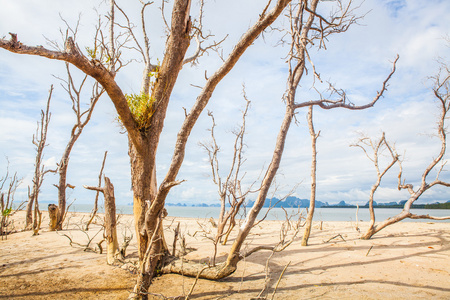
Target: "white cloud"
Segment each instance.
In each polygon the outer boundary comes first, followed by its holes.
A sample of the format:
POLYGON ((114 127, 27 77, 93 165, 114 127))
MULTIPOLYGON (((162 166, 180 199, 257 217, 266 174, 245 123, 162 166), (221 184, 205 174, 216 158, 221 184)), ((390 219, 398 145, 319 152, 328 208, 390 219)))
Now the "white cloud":
MULTIPOLYGON (((359 103, 370 101, 379 89, 397 53, 401 55, 397 71, 384 98, 372 109, 359 112, 339 110, 329 111, 314 110, 316 130, 321 130, 318 146, 319 154, 317 199, 329 203, 341 201, 365 203, 375 176, 373 167, 360 150, 349 147, 358 137, 360 131, 376 138, 383 130, 400 152, 407 151, 404 166, 406 178, 417 181, 437 149, 436 139, 428 136, 435 128, 436 110, 424 79, 437 71, 434 59, 450 54, 441 38, 448 34, 450 5, 449 1, 364 1, 358 12, 372 11, 362 20, 363 26, 354 26, 347 32, 330 38, 327 51, 310 52, 323 79, 327 79, 346 90, 352 101, 359 103)), ((252 102, 247 121, 245 180, 247 185, 258 179, 262 166, 268 166, 284 111, 281 99, 286 85, 285 49, 273 46, 280 37, 277 31, 267 33, 245 53, 234 69, 218 86, 207 108, 213 111, 218 125, 216 133, 221 149, 221 171, 226 172, 231 154, 232 129, 241 122, 242 84, 246 86, 247 96, 252 102)), ((9 157, 12 169, 29 179, 32 172, 35 152, 31 140, 41 110, 45 104, 50 84, 55 84, 55 94, 52 100, 52 118, 45 157, 55 163, 61 155, 68 138, 73 120, 69 102, 53 75, 65 77, 64 63, 40 58, 13 54, 0 49, 0 136, 1 154, 9 157)), ((105 173, 114 183, 119 204, 132 202, 127 139, 116 122, 114 108, 107 97, 102 97, 90 122, 75 146, 70 162, 69 181, 77 186, 71 197, 89 203, 94 196, 80 187, 84 184, 95 185, 104 151, 109 150, 105 173)), ((103 14, 105 5, 85 0, 68 5, 53 1, 51 5, 36 4, 32 1, 4 1, 0 15, 0 36, 6 36, 8 32, 16 32, 23 44, 46 45, 42 34, 51 39, 60 39, 59 27, 64 27, 58 12, 71 24, 75 24, 79 13, 83 12, 78 36, 80 47, 89 46, 97 15, 91 8, 96 5, 103 14)), ((209 77, 220 64, 220 59, 213 53, 200 59, 200 66, 185 66, 180 75, 170 103, 158 154, 158 181, 162 180, 172 157, 177 132, 184 118, 184 107, 189 109, 200 91, 189 84, 203 86, 206 69, 209 77)), ((216 187, 209 176, 208 156, 196 143, 209 139, 210 118, 204 113, 194 128, 188 143, 185 161, 178 178, 189 180, 171 191, 168 202, 215 202, 217 197, 216 187)), ((234 43, 258 16, 264 3, 233 1, 206 1, 205 26, 218 40, 229 34, 223 48, 225 55, 231 51, 234 43)), ((297 183, 302 182, 296 194, 303 199, 309 197, 310 141, 304 110, 297 115, 300 124, 291 126, 278 180, 283 192, 287 192, 297 183)), ((156 3, 147 10, 153 59, 160 58, 164 50, 163 24, 156 3)), ((140 63, 133 63, 118 74, 117 79, 126 93, 139 90, 142 69, 140 63)), ((395 193, 397 169, 384 180, 376 198, 396 201, 404 199, 407 195, 395 193)), ((311 89, 311 80, 307 79, 298 90, 298 101, 317 97, 311 89)), ((45 197, 56 198, 56 192, 52 184, 57 182, 57 176, 48 175, 44 183, 45 197)), ((432 189, 423 201, 449 200, 444 189, 432 189)), ((119 3, 137 21, 139 11, 137 2, 119 3)), ((0 169, 6 167, 6 160, 1 160, 0 169)), ((198 13, 193 7, 193 17, 198 13)))

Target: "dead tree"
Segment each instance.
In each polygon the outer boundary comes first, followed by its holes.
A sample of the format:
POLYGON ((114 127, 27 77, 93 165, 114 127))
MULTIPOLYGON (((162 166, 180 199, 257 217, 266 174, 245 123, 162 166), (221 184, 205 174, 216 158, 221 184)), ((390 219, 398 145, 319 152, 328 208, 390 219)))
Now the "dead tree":
MULTIPOLYGON (((296 91, 302 78, 305 73, 307 60, 309 60, 314 70, 314 65, 309 56, 308 47, 316 41, 323 47, 325 42, 324 37, 334 33, 345 32, 351 24, 355 23, 357 18, 352 15, 351 3, 343 7, 339 1, 338 9, 328 20, 317 13, 318 0, 314 0, 310 2, 303 2, 295 5, 291 5, 289 13, 290 26, 290 51, 288 55, 288 86, 284 98, 286 105, 286 111, 277 138, 271 162, 264 176, 259 193, 253 206, 250 210, 244 223, 240 228, 238 235, 228 255, 224 268, 218 273, 218 277, 229 272, 234 272, 237 262, 241 259, 240 250, 265 201, 268 191, 277 172, 280 164, 288 131, 297 109, 310 106, 318 106, 324 109, 343 108, 354 110, 359 110, 371 107, 378 101, 386 89, 386 85, 395 70, 395 66, 383 83, 381 89, 370 103, 363 105, 355 105, 349 102, 344 93, 340 93, 338 99, 327 98, 299 103, 296 103, 296 91)), ((313 73, 317 76, 317 71, 313 73)))
POLYGON ((301 244, 303 246, 308 246, 308 240, 310 236, 315 207, 316 191, 316 182, 317 160, 317 145, 316 147, 317 140, 320 134, 320 130, 317 134, 315 131, 313 121, 313 106, 310 106, 307 117, 308 123, 311 139, 312 157, 311 162, 311 186, 310 203, 305 223, 305 228, 304 233, 301 244))
POLYGON ((10 218, 14 215, 15 212, 22 209, 25 203, 24 201, 15 207, 14 202, 15 193, 17 188, 21 183, 21 179, 18 178, 16 173, 12 176, 9 175, 9 160, 8 165, 5 176, 0 179, 0 210, 1 214, 0 225, 0 235, 2 239, 7 239, 7 235, 11 232, 8 228, 11 224, 10 218))
MULTIPOLYGON (((161 257, 161 237, 152 239, 165 203, 165 199, 171 188, 181 183, 176 178, 183 161, 187 141, 192 129, 219 82, 229 73, 246 50, 266 28, 274 22, 291 0, 279 0, 270 7, 270 1, 253 26, 244 33, 222 65, 207 80, 191 110, 188 114, 179 132, 171 165, 164 179, 158 189, 155 176, 155 161, 158 144, 171 95, 179 73, 185 63, 194 61, 204 52, 200 51, 193 59, 185 60, 193 31, 200 30, 199 22, 189 18, 191 1, 181 0, 174 1, 168 37, 165 41, 165 52, 160 66, 151 63, 149 53, 149 41, 146 29, 144 12, 152 3, 143 3, 141 14, 141 25, 144 43, 139 43, 126 14, 122 13, 125 23, 120 25, 129 35, 136 45, 128 48, 138 49, 144 63, 144 69, 141 93, 137 95, 126 95, 115 80, 117 66, 122 66, 118 52, 117 41, 114 30, 118 20, 114 21, 115 10, 122 12, 115 1, 111 0, 108 28, 110 40, 96 43, 94 49, 89 49, 87 56, 79 49, 86 49, 77 45, 75 36, 66 37, 64 49, 50 50, 40 46, 28 46, 18 41, 17 34, 11 34, 11 40, 0 39, 0 47, 15 53, 35 55, 67 62, 73 65, 86 74, 94 78, 102 86, 115 106, 121 122, 128 133, 134 203, 134 211, 140 261, 145 267, 144 276, 139 279, 138 289, 144 298, 155 268, 161 257), (151 248, 149 257, 152 261, 144 262, 144 257, 149 247, 151 248), (107 53, 101 60, 99 53, 107 53), (150 201, 151 205, 147 206, 146 201, 150 201), (150 240, 154 241, 153 245, 149 244, 150 240)), ((99 35, 100 38, 107 35, 99 35)))
MULTIPOLYGON (((144 291, 153 274, 155 268, 160 259, 162 251, 160 238, 154 235, 159 227, 161 222, 159 218, 164 207, 164 202, 171 188, 181 183, 176 178, 184 159, 186 144, 192 129, 201 113, 209 101, 213 92, 218 84, 231 70, 245 51, 267 27, 275 21, 289 2, 289 0, 279 0, 270 11, 264 10, 255 24, 244 33, 220 68, 208 78, 195 103, 186 117, 179 131, 172 161, 167 173, 158 189, 150 208, 145 214, 145 218, 144 222, 147 235, 145 235, 155 243, 149 245, 148 249, 144 248, 145 258, 143 262, 145 266, 145 271, 140 273, 136 287, 136 290, 144 291)), ((172 17, 172 31, 176 30, 177 17, 174 13, 172 17)), ((176 32, 173 32, 168 41, 170 44, 172 36, 176 40, 176 32)), ((164 62, 161 66, 159 78, 161 78, 164 62)), ((177 49, 187 49, 187 47, 180 45, 177 49)), ((158 79, 158 84, 155 88, 155 94, 161 81, 158 79)), ((166 49, 166 57, 171 57, 167 53, 166 49)), ((178 11, 174 8, 173 13, 178 11)), ((183 17, 188 19, 187 14, 183 17)), ((176 2, 175 7, 180 3, 176 2)), ((182 24, 183 28, 187 28, 182 24)))
POLYGON ((384 228, 408 218, 415 219, 428 219, 439 220, 450 219, 450 216, 444 217, 436 217, 428 215, 421 215, 413 214, 410 210, 414 202, 428 190, 435 186, 439 186, 450 187, 450 182, 442 181, 439 177, 446 164, 444 157, 446 150, 446 131, 445 122, 448 117, 448 113, 450 108, 450 71, 447 64, 442 63, 440 71, 436 76, 432 77, 433 83, 432 92, 440 111, 440 116, 437 125, 437 134, 441 142, 440 149, 436 156, 425 169, 420 179, 420 186, 415 190, 413 185, 402 180, 403 173, 402 170, 402 162, 399 161, 400 170, 398 177, 398 190, 406 189, 410 195, 409 199, 405 203, 402 212, 375 225, 371 219, 371 225, 365 234, 360 238, 365 239, 369 239, 375 234, 384 228), (436 174, 434 178, 430 181, 429 177, 433 170, 436 174))
MULTIPOLYGON (((50 50, 40 46, 28 46, 18 41, 17 34, 11 34, 10 40, 0 39, 0 48, 16 53, 41 56, 70 63, 86 74, 94 78, 105 90, 116 109, 122 124, 128 134, 134 204, 134 212, 137 235, 139 256, 142 268, 137 281, 135 292, 140 298, 146 298, 148 289, 156 267, 164 256, 163 241, 161 234, 161 218, 167 196, 171 189, 182 182, 176 178, 184 160, 187 141, 194 126, 219 83, 233 68, 243 54, 255 41, 279 16, 291 1, 287 0, 269 1, 255 22, 241 37, 222 64, 206 81, 191 109, 188 113, 178 133, 171 164, 159 187, 156 182, 156 154, 170 98, 179 73, 184 64, 188 62, 186 55, 193 33, 200 29, 199 22, 190 18, 190 0, 175 0, 172 11, 172 16, 165 45, 164 56, 159 67, 151 63, 149 57, 149 40, 145 30, 144 11, 152 3, 144 3, 141 12, 141 25, 144 44, 139 43, 125 14, 126 24, 121 27, 126 29, 136 46, 127 48, 138 49, 144 63, 144 71, 140 95, 126 95, 115 79, 117 66, 121 66, 114 31, 117 21, 114 21, 114 9, 122 10, 111 0, 109 30, 110 41, 105 41, 85 55, 77 44, 74 36, 66 37, 64 49, 50 50), (107 53, 103 59, 99 59, 98 53, 107 53)), ((254 208, 248 216, 248 221, 236 240, 225 266, 217 275, 209 278, 220 278, 233 273, 239 258, 239 251, 264 201, 265 196, 278 167, 284 145, 284 139, 295 109, 306 106, 315 105, 328 109, 336 107, 345 107, 353 109, 372 107, 384 91, 388 78, 378 96, 374 101, 362 107, 351 105, 343 96, 341 100, 332 101, 327 99, 315 100, 300 104, 294 104, 295 90, 303 73, 307 58, 306 45, 313 41, 323 44, 329 34, 345 31, 349 24, 349 19, 341 16, 333 16, 329 21, 316 12, 318 0, 304 1, 293 7, 299 7, 297 33, 297 39, 303 43, 299 56, 293 55, 290 60, 297 59, 299 64, 290 66, 290 86, 287 101, 286 117, 281 128, 272 163, 263 181, 263 188, 260 192, 254 208), (317 34, 313 37, 307 37, 315 19, 317 23, 311 31, 317 34)), ((338 11, 344 15, 352 12, 338 2, 338 11)))
MULTIPOLYGON (((59 79, 63 82, 61 85, 67 93, 72 103, 72 110, 75 114, 76 120, 75 124, 72 128, 69 140, 59 163, 58 164, 59 182, 56 186, 58 190, 58 220, 56 229, 61 230, 66 210, 66 191, 67 187, 74 188, 74 186, 67 183, 67 173, 69 162, 71 152, 76 142, 80 136, 85 126, 89 123, 95 106, 100 97, 105 90, 99 86, 98 82, 93 83, 89 106, 84 111, 81 105, 81 101, 83 89, 87 83, 88 75, 85 75, 80 84, 76 84, 72 76, 69 63, 66 63, 67 76, 67 80, 59 79)), ((76 29, 73 33, 76 34, 76 29)))
MULTIPOLYGON (((98 210, 98 203, 99 191, 97 191, 94 202, 94 206, 90 216, 88 222, 86 223, 85 230, 88 231, 90 225, 94 219, 98 210)), ((105 151, 105 152, 102 164, 99 175, 98 183, 98 187, 101 187, 103 170, 104 169, 107 153, 107 151, 105 151)))
POLYGON ((217 227, 217 231, 213 243, 215 248, 213 256, 213 260, 212 264, 215 265, 215 259, 217 251, 217 246, 224 237, 224 245, 228 238, 228 236, 236 224, 235 218, 246 198, 251 191, 251 187, 244 192, 242 190, 241 183, 244 177, 239 174, 242 166, 245 161, 243 157, 245 126, 245 121, 248 111, 250 103, 245 94, 244 89, 244 98, 246 102, 246 106, 242 112, 242 123, 239 129, 232 131, 235 136, 233 147, 233 154, 231 161, 230 168, 225 178, 220 175, 219 160, 218 155, 220 150, 215 137, 215 130, 216 124, 212 112, 208 112, 213 124, 209 130, 211 133, 211 141, 208 143, 198 143, 207 151, 211 168, 212 178, 217 187, 220 201, 220 212, 217 227), (226 209, 227 203, 229 206, 228 210, 226 209), (228 223, 228 229, 226 229, 228 223))
POLYGON ((37 126, 36 133, 31 140, 36 147, 35 169, 34 173, 32 189, 28 188, 28 202, 26 212, 26 227, 28 228, 32 227, 33 231, 33 235, 37 235, 40 228, 42 218, 42 214, 39 209, 38 197, 40 192, 40 189, 44 179, 45 174, 49 172, 55 172, 55 170, 44 170, 45 167, 42 162, 44 149, 46 145, 47 133, 51 115, 49 111, 51 98, 53 91, 53 86, 51 86, 48 98, 45 112, 41 109, 41 119, 37 126), (33 212, 33 207, 34 209, 34 215, 33 212))
POLYGON ((357 143, 351 146, 357 147, 361 148, 364 152, 368 159, 372 161, 375 167, 377 174, 377 179, 375 183, 372 187, 369 196, 369 205, 370 219, 369 230, 373 230, 375 223, 374 200, 374 196, 376 191, 380 185, 383 177, 395 164, 397 162, 399 162, 399 156, 396 152, 394 147, 390 145, 386 139, 384 131, 381 138, 377 141, 374 141, 366 137, 361 138, 357 143), (389 151, 389 157, 387 165, 383 168, 380 169, 380 157, 385 149, 389 151))
POLYGON ((105 176, 104 179, 105 183, 104 187, 84 186, 84 188, 91 190, 97 191, 103 193, 104 197, 105 211, 105 233, 107 245, 107 263, 112 265, 115 261, 116 257, 120 252, 117 236, 116 223, 116 211, 114 191, 114 187, 109 178, 105 176))
MULTIPOLYGON (((290 5, 288 15, 290 23, 289 35, 288 73, 287 90, 283 98, 286 105, 285 115, 279 130, 271 162, 266 171, 254 204, 248 213, 244 223, 240 226, 238 234, 228 254, 226 261, 213 267, 203 270, 199 276, 208 279, 217 280, 230 275, 236 270, 238 262, 244 258, 241 249, 263 206, 270 188, 280 165, 288 131, 297 109, 312 106, 317 106, 323 109, 345 108, 352 110, 360 110, 372 107, 381 98, 387 87, 387 83, 395 71, 395 66, 398 58, 394 61, 392 70, 382 84, 381 89, 369 103, 362 105, 356 105, 350 102, 345 92, 330 86, 331 92, 329 97, 325 98, 320 94, 322 99, 296 103, 296 91, 303 76, 306 72, 306 65, 309 60, 314 71, 314 75, 320 79, 309 56, 308 50, 310 46, 317 45, 321 48, 325 46, 326 37, 335 33, 344 32, 359 19, 354 16, 351 2, 346 6, 337 0, 337 8, 331 12, 331 16, 327 19, 317 12, 318 0, 311 0, 290 5)), ((198 276, 198 266, 188 267, 186 263, 175 260, 166 266, 164 270, 190 276, 198 276)), ((250 254, 255 251, 250 250, 250 254)))

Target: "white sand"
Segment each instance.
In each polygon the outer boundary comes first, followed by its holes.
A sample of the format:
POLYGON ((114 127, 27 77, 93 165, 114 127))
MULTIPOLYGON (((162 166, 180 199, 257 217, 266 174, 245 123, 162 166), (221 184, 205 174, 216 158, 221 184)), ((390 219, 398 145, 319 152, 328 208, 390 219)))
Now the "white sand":
MULTIPOLYGON (((199 279, 191 299, 249 299, 257 297, 268 279, 267 293, 262 294, 270 299, 282 270, 290 262, 273 299, 450 299, 450 223, 401 223, 388 227, 369 240, 360 240, 358 233, 351 222, 324 222, 322 231, 315 223, 310 240, 310 246, 300 247, 301 235, 284 251, 276 254, 269 260, 269 278, 266 278, 265 266, 271 251, 259 251, 238 264, 238 269, 233 275, 218 282, 199 279), (341 235, 326 243, 331 237, 341 235)), ((71 236, 73 241, 86 245, 88 236, 79 229, 87 219, 87 214, 69 214, 69 225, 61 233, 49 232, 45 227, 39 236, 31 236, 31 231, 20 232, 9 235, 7 240, 0 241, 0 299, 126 299, 134 284, 135 276, 123 266, 107 266, 105 255, 83 250, 77 246, 70 246, 69 239, 61 234, 71 236)), ((164 224, 168 244, 172 243, 174 227, 179 220, 188 246, 196 249, 187 255, 188 259, 207 262, 212 255, 213 247, 205 232, 200 230, 197 220, 168 217, 164 224)), ((156 278, 151 287, 151 293, 172 297, 185 295, 189 290, 194 279, 172 274, 156 278)), ((259 245, 273 245, 279 242, 280 221, 265 221, 253 229, 245 249, 250 249, 259 245)), ((134 234, 133 216, 124 216, 120 218, 119 237, 128 228, 134 234)), ((227 245, 218 247, 217 261, 223 261, 232 242, 232 237, 227 245)), ((135 239, 127 249, 128 258, 135 261, 138 257, 135 239)), ((23 228, 24 212, 19 212, 14 216, 16 229, 23 228)), ((87 232, 91 238, 99 231, 100 227, 96 224, 87 232)), ((102 236, 101 231, 91 244, 93 248, 102 236)), ((362 231, 367 228, 368 223, 359 223, 362 231)), ((199 221, 213 230, 207 220, 199 221)), ((45 211, 44 226, 49 222, 45 211)), ((154 295, 153 299, 163 299, 154 295)))

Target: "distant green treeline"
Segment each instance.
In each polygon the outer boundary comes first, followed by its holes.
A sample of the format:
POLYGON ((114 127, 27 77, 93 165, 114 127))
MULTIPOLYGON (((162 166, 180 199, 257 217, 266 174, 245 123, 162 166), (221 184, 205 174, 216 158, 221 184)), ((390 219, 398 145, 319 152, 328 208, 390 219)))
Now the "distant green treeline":
MULTIPOLYGON (((414 204, 413 203, 412 208, 421 209, 450 209, 450 202, 445 203, 422 204, 414 204)), ((402 208, 405 206, 398 204, 394 204, 396 205, 374 205, 374 208, 402 208)), ((322 206, 322 208, 356 208, 356 206, 354 205, 332 205, 328 206, 322 206)), ((366 204, 367 205, 359 206, 361 208, 366 208, 370 207, 366 204)))
MULTIPOLYGON (((309 207, 309 199, 300 199, 294 196, 290 196, 285 199, 271 198, 272 199, 267 198, 264 204, 264 207, 282 207, 286 208, 293 207, 309 207)), ((334 204, 330 204, 327 202, 323 202, 316 200, 315 205, 316 208, 356 208, 356 205, 347 203, 343 200, 338 203, 334 204)), ((444 203, 422 204, 413 204, 411 208, 424 209, 450 209, 450 201, 444 203)), ((374 200, 374 207, 379 208, 403 208, 407 200, 402 200, 398 202, 378 203, 374 200)), ((369 203, 368 201, 363 205, 358 206, 361 208, 369 208, 369 203)), ((246 205, 251 207, 254 203, 252 200, 246 205)))

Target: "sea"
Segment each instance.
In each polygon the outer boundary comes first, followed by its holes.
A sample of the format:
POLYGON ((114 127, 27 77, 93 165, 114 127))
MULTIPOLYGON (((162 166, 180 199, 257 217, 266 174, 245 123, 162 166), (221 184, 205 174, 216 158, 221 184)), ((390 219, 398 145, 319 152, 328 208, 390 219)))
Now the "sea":
MULTIPOLYGON (((313 221, 370 221, 370 214, 368 208, 359 208, 358 213, 356 208, 316 208, 315 211, 313 221)), ((220 207, 196 207, 188 206, 184 207, 178 206, 166 206, 167 211, 169 216, 175 217, 194 218, 219 218, 220 207)), ((306 217, 306 209, 291 209, 273 208, 268 211, 268 208, 263 208, 259 214, 258 219, 263 218, 267 213, 266 220, 285 220, 287 216, 294 220, 298 219, 300 214, 306 217)), ((375 208, 375 215, 378 222, 394 216, 401 212, 403 209, 395 208, 375 208)), ((446 209, 410 209, 413 214, 424 215, 428 214, 437 217, 450 216, 450 210, 446 209)), ((86 204, 79 204, 73 203, 69 209, 69 212, 91 212, 94 205, 86 204)), ((130 205, 117 205, 116 210, 117 214, 133 214, 133 207, 130 205)), ((405 219, 406 222, 450 222, 450 220, 411 219, 405 219)), ((47 203, 40 203, 41 210, 47 210, 47 203)), ((237 218, 245 218, 245 210, 237 218)), ((100 205, 98 212, 102 213, 105 210, 100 205)))

